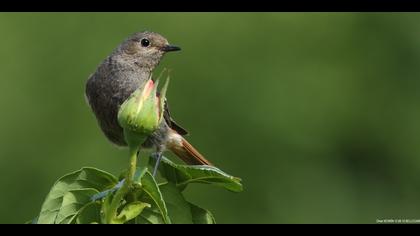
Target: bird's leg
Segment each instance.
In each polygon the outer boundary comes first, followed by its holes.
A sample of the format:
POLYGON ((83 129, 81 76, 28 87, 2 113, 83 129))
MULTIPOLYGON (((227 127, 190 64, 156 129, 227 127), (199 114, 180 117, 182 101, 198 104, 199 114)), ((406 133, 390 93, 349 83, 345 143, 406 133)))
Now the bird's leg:
POLYGON ((163 153, 161 149, 158 148, 156 152, 152 154, 152 157, 156 159, 156 163, 154 167, 153 173, 153 177, 155 177, 158 169, 158 167, 162 158, 162 153, 163 153))
POLYGON ((116 191, 122 187, 125 181, 125 179, 123 179, 120 181, 111 189, 106 190, 98 193, 92 196, 91 199, 93 201, 99 200, 106 197, 107 196, 112 193, 116 191))

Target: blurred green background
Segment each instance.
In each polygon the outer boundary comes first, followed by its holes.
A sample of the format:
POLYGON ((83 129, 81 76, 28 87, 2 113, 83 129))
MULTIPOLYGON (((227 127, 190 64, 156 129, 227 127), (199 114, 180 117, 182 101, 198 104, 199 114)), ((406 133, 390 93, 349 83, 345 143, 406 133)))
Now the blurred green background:
POLYGON ((206 185, 190 186, 186 194, 188 199, 212 211, 218 223, 375 223, 377 219, 420 219, 420 43, 419 14, 377 13, 0 13, 0 189, 0 223, 22 223, 36 216, 47 193, 56 179, 83 166, 93 166, 117 174, 128 165, 127 151, 113 146, 103 136, 84 98, 85 81, 98 65, 122 40, 133 32, 147 30, 159 32, 184 50, 166 56, 158 69, 172 68, 172 79, 168 93, 172 114, 191 134, 188 139, 210 160, 223 170, 243 179, 245 191, 238 194, 206 185))

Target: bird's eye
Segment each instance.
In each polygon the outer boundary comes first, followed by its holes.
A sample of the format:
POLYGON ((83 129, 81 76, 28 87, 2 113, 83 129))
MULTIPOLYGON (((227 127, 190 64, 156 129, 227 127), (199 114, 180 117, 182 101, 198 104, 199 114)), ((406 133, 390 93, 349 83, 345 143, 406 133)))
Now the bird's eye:
POLYGON ((141 40, 141 45, 144 47, 148 47, 150 45, 150 41, 148 39, 144 38, 141 40))

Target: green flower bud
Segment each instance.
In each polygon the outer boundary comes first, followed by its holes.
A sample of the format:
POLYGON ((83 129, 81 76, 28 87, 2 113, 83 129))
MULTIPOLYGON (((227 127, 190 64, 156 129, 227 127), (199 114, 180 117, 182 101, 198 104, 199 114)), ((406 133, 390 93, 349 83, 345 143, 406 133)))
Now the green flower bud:
POLYGON ((145 141, 147 137, 157 129, 162 121, 163 117, 163 112, 166 92, 169 81, 169 77, 168 77, 158 97, 157 94, 158 80, 154 83, 152 79, 149 79, 143 87, 137 89, 120 107, 118 115, 118 121, 121 127, 123 128, 126 141, 130 147, 138 146, 145 141))

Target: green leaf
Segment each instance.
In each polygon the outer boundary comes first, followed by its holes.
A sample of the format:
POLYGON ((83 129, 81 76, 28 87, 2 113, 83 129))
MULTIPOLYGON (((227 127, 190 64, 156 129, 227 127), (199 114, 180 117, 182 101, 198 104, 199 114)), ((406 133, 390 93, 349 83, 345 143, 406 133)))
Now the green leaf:
POLYGON ((138 224, 165 224, 165 221, 164 221, 162 216, 159 211, 158 206, 157 208, 156 204, 150 204, 152 205, 151 208, 147 208, 143 210, 141 214, 135 218, 135 223, 138 224))
POLYGON ((149 171, 146 171, 141 180, 141 185, 143 189, 143 190, 151 199, 158 209, 160 214, 161 214, 165 223, 171 223, 171 221, 168 215, 168 212, 161 192, 160 191, 158 186, 153 177, 150 173, 149 171))
POLYGON ((79 211, 87 204, 91 202, 90 197, 99 192, 94 189, 79 189, 77 190, 71 190, 64 194, 62 203, 59 210, 54 223, 59 224, 66 224, 71 223, 74 216, 76 216, 79 211))
POLYGON ((180 190, 172 183, 167 183, 159 186, 166 204, 168 211, 168 213, 172 223, 177 224, 191 224, 193 223, 190 206, 188 202, 184 198, 180 190))
POLYGON ((243 190, 242 184, 240 183, 241 179, 227 174, 219 169, 215 167, 203 165, 182 165, 176 164, 163 156, 160 170, 167 180, 176 184, 180 189, 184 189, 189 183, 202 183, 209 184, 221 187, 234 192, 239 192, 243 190))
POLYGON ((128 204, 122 209, 120 213, 114 221, 113 223, 123 224, 124 223, 133 219, 139 215, 146 207, 151 207, 151 205, 150 204, 138 201, 134 202, 132 202, 128 204))
POLYGON ((213 216, 210 211, 207 210, 197 206, 191 203, 189 203, 190 205, 193 223, 196 224, 215 224, 216 222, 213 216))
MULTIPOLYGON (((186 201, 181 192, 173 183, 167 183, 159 186, 166 204, 171 222, 177 224, 214 224, 215 222, 213 215, 210 212, 191 203, 186 201)), ((134 223, 139 224, 160 224, 164 223, 163 219, 156 205, 152 203, 152 207, 146 209, 136 218, 134 223)))
MULTIPOLYGON (((80 224, 89 224, 101 222, 101 218, 100 214, 101 204, 98 202, 91 202, 87 204, 83 207, 83 208, 79 210, 79 212, 76 216, 75 223, 80 224)), ((70 221, 73 222, 73 220, 70 221)))
POLYGON ((85 204, 89 201, 88 199, 94 194, 113 187, 117 183, 117 179, 113 175, 95 168, 86 167, 66 175, 62 177, 54 184, 46 198, 41 208, 41 212, 38 219, 38 223, 43 224, 51 224, 63 222, 68 222, 73 216, 74 211, 83 207, 84 206, 79 204, 85 204))

